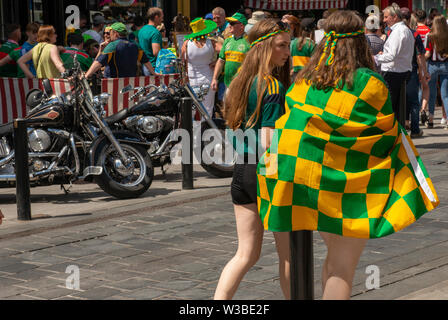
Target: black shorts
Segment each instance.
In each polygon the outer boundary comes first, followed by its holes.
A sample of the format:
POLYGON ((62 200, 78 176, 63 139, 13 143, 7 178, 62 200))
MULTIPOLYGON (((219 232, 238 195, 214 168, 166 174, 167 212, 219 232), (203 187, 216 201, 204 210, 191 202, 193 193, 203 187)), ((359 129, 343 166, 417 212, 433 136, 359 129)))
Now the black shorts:
POLYGON ((248 204, 257 203, 257 176, 256 174, 257 164, 235 164, 234 168, 232 184, 231 185, 231 190, 232 202, 237 205, 244 205, 248 204))

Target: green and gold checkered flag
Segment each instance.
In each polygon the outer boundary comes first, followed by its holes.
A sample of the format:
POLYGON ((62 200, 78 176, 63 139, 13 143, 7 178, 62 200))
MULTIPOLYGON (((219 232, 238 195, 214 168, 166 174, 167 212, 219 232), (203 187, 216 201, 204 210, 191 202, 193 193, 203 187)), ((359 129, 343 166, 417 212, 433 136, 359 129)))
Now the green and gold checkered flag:
POLYGON ((319 90, 304 81, 291 87, 286 98, 286 114, 277 120, 273 143, 261 159, 257 168, 258 184, 258 207, 265 229, 277 232, 304 230, 317 230, 357 238, 376 238, 385 236, 403 229, 437 206, 439 201, 433 185, 413 143, 394 117, 389 93, 384 81, 379 75, 368 69, 359 69, 356 74, 353 88, 319 90))

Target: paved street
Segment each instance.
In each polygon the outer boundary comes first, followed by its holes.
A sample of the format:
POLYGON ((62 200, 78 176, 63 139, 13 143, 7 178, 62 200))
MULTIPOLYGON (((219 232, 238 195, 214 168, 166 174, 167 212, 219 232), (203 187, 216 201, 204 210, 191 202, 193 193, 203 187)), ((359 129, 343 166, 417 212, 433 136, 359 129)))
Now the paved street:
MULTIPOLYGON (((113 200, 94 185, 75 185, 70 195, 64 196, 57 186, 32 190, 33 198, 32 210, 38 217, 29 223, 16 221, 15 206, 11 198, 15 190, 9 189, 0 196, 0 207, 6 214, 7 219, 0 227, 0 299, 192 299, 207 300, 212 298, 222 268, 235 252, 237 241, 233 211, 229 190, 230 179, 213 179, 195 166, 195 190, 182 191, 179 168, 174 167, 164 178, 158 170, 154 184, 143 197, 135 200, 113 200), (66 283, 79 267, 79 289, 68 289, 66 283), (44 195, 50 191, 57 193, 52 195, 44 195)), ((447 161, 448 133, 439 126, 434 130, 425 130, 425 137, 414 141, 434 182, 441 202, 440 206, 403 231, 385 238, 369 241, 360 261, 354 282, 353 299, 448 299, 448 165, 447 161), (367 290, 366 283, 370 274, 366 273, 367 266, 376 265, 380 273, 380 289, 367 290)), ((282 299, 277 270, 277 258, 272 233, 266 231, 260 260, 245 277, 234 299, 261 300, 282 299)), ((315 298, 321 298, 320 273, 326 250, 318 233, 314 233, 315 298)))

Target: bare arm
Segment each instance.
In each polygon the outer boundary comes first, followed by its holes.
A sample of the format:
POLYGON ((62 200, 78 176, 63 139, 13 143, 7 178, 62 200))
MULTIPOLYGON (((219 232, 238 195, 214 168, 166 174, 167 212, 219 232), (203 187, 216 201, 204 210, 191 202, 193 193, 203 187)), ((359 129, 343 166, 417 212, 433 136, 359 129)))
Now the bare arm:
POLYGON ((28 52, 20 58, 19 59, 17 62, 18 65, 22 70, 27 78, 30 78, 28 79, 34 78, 34 76, 29 69, 29 67, 27 64, 28 61, 32 60, 32 51, 34 50, 31 50, 28 52))
POLYGON ((218 78, 222 71, 225 65, 225 60, 219 59, 218 59, 215 66, 213 78, 211 85, 212 90, 217 91, 218 89, 218 78))
POLYGON ((161 49, 161 48, 160 44, 156 43, 152 43, 152 49, 154 57, 157 57, 161 49))
POLYGON ((0 67, 1 67, 7 64, 12 61, 12 58, 8 55, 6 56, 2 59, 0 61, 0 67))
POLYGON ((52 61, 58 70, 58 71, 62 73, 65 72, 65 69, 62 61, 59 54, 59 48, 55 46, 51 48, 50 55, 52 61))
POLYGON ((101 63, 96 60, 92 63, 92 64, 88 71, 86 72, 85 77, 88 78, 93 74, 99 70, 102 66, 101 63))
POLYGON ((146 62, 144 65, 150 72, 153 75, 157 75, 151 63, 150 62, 146 62))

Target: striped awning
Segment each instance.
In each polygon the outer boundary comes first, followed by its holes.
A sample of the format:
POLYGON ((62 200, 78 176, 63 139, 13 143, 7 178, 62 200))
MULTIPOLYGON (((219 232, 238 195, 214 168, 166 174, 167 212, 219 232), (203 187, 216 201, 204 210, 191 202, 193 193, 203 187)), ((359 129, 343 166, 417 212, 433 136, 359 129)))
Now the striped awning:
POLYGON ((246 7, 255 8, 253 9, 270 10, 280 11, 284 10, 286 11, 293 10, 309 10, 318 9, 322 10, 334 8, 339 9, 345 8, 349 0, 246 0, 245 3, 246 7))

